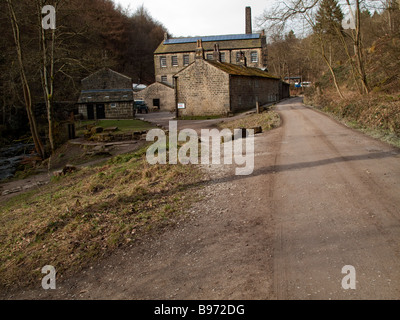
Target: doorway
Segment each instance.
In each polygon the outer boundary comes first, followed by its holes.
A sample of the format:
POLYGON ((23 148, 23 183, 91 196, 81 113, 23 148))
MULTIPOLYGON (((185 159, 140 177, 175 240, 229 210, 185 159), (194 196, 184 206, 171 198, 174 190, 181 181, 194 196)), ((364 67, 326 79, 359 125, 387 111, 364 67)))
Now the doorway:
POLYGON ((160 107, 160 99, 153 99, 153 107, 158 109, 159 111, 160 107))
POLYGON ((93 120, 95 119, 94 114, 94 108, 93 104, 88 104, 87 107, 87 116, 88 120, 93 120))
POLYGON ((97 104, 96 107, 96 113, 97 119, 103 119, 107 118, 105 116, 105 108, 104 104, 97 104))

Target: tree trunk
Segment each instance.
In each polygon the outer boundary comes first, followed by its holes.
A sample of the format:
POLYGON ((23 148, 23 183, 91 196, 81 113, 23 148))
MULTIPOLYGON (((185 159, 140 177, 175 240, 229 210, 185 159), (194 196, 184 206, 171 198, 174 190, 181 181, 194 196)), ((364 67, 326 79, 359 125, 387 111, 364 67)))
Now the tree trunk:
POLYGON ((39 20, 40 40, 40 46, 42 53, 42 69, 41 74, 42 80, 42 84, 47 113, 49 142, 52 155, 55 151, 54 127, 53 114, 53 106, 54 84, 54 56, 55 34, 55 30, 53 29, 50 30, 51 36, 51 44, 49 48, 47 45, 46 31, 44 28, 40 27, 42 19, 41 10, 44 5, 44 1, 40 0, 37 3, 37 7, 39 20))
POLYGON ((12 28, 15 45, 17 53, 18 60, 18 64, 21 80, 22 85, 25 104, 31 133, 33 141, 34 142, 36 151, 43 160, 45 157, 45 151, 38 132, 37 124, 34 113, 32 109, 32 101, 30 89, 29 84, 26 77, 23 60, 21 47, 20 40, 20 34, 17 17, 16 17, 13 5, 11 0, 6 0, 8 5, 9 12, 9 16, 12 28))
POLYGON ((345 50, 347 56, 349 60, 351 66, 351 70, 353 78, 359 93, 361 94, 363 93, 361 88, 359 84, 359 80, 356 75, 355 65, 354 64, 352 56, 350 54, 349 49, 347 45, 346 40, 343 34, 341 29, 336 29, 336 30, 341 41, 345 50))
POLYGON ((320 34, 319 33, 319 37, 321 46, 321 53, 322 57, 327 65, 330 71, 333 78, 334 84, 337 91, 341 99, 344 99, 344 97, 341 91, 337 81, 336 75, 331 64, 330 64, 329 60, 326 55, 324 43, 322 38, 320 34))
POLYGON ((361 35, 361 18, 360 1, 356 0, 356 26, 354 44, 354 50, 356 58, 358 71, 359 74, 361 79, 363 93, 367 94, 369 93, 369 89, 365 70, 365 66, 363 58, 362 50, 361 35))

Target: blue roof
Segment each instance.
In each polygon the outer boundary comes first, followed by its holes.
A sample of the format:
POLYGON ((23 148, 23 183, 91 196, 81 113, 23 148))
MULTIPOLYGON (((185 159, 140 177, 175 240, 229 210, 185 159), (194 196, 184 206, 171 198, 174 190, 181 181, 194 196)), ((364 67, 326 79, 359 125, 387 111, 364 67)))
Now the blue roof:
POLYGON ((167 39, 164 42, 165 45, 171 44, 175 44, 190 43, 196 42, 201 39, 204 42, 222 41, 237 40, 245 40, 258 39, 260 38, 260 34, 235 34, 231 35, 227 35, 207 36, 203 36, 184 38, 167 39))
POLYGON ((93 93, 110 92, 132 92, 132 89, 94 89, 92 90, 81 90, 82 93, 93 93))

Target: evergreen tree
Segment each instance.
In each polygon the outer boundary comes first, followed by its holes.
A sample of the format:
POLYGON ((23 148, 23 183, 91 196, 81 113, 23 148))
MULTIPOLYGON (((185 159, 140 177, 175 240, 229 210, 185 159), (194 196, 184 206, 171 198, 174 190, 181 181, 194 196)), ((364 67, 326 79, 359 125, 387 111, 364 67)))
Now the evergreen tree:
POLYGON ((331 36, 337 35, 338 30, 342 30, 342 21, 344 17, 343 13, 341 9, 337 0, 322 0, 322 1, 316 15, 316 23, 314 29, 316 32, 320 32, 329 35, 333 35, 331 36))

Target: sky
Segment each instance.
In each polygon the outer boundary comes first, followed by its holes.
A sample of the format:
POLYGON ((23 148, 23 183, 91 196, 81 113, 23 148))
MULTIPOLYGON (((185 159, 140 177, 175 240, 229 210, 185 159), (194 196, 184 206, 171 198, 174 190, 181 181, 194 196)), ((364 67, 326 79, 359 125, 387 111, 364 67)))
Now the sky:
POLYGON ((120 4, 124 8, 129 8, 133 12, 142 5, 148 10, 152 18, 162 23, 173 37, 200 36, 232 34, 241 34, 245 33, 245 7, 249 5, 252 9, 253 31, 259 30, 255 21, 257 17, 260 17, 263 13, 275 0, 203 0, 199 1, 177 0, 113 0, 116 4, 120 4))

